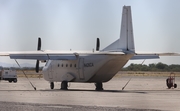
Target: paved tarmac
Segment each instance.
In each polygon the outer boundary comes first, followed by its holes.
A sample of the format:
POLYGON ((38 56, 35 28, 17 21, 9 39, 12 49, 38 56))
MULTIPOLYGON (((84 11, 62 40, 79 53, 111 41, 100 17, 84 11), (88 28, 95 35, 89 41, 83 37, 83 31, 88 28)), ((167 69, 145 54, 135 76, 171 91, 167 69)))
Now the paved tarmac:
MULTIPOLYGON (((37 78, 30 78, 30 80, 37 89, 36 91, 33 89, 26 78, 18 78, 18 83, 10 83, 6 81, 0 81, 0 110, 3 111, 11 110, 16 111, 25 111, 23 110, 30 111, 35 110, 42 111, 57 111, 61 110, 66 111, 97 111, 115 111, 119 110, 124 111, 150 111, 155 110, 153 111, 161 110, 176 111, 180 109, 180 88, 172 89, 167 89, 166 82, 165 83, 166 77, 139 77, 135 76, 137 77, 133 77, 129 83, 123 91, 122 88, 127 82, 131 77, 115 77, 110 81, 104 84, 104 91, 94 91, 95 87, 93 83, 69 83, 69 91, 64 91, 60 90, 60 83, 55 83, 55 90, 50 90, 49 83, 42 78, 41 79, 37 78)), ((180 78, 176 76, 176 81, 177 85, 180 85, 180 78)))

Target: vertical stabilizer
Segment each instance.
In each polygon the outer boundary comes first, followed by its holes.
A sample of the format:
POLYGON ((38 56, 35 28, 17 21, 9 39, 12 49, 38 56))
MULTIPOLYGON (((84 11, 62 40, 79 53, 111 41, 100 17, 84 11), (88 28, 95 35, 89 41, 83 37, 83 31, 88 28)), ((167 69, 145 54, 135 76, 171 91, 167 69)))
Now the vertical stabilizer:
POLYGON ((121 25, 120 38, 108 46, 104 49, 102 50, 105 51, 122 51, 126 52, 128 51, 135 52, 134 42, 133 31, 132 20, 131 11, 131 7, 129 6, 123 6, 122 15, 121 25))

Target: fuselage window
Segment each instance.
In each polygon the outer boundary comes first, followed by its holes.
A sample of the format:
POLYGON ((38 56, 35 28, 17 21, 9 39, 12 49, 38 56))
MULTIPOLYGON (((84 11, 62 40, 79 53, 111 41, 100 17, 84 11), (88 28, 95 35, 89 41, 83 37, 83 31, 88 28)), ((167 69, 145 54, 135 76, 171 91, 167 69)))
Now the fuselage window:
POLYGON ((61 66, 63 67, 63 63, 61 66))
POLYGON ((60 66, 58 63, 58 68, 60 66))
POLYGON ((76 64, 74 64, 74 67, 76 67, 76 64))
POLYGON ((72 67, 72 64, 70 64, 70 67, 72 67))
POLYGON ((68 64, 66 64, 66 67, 68 67, 68 64))

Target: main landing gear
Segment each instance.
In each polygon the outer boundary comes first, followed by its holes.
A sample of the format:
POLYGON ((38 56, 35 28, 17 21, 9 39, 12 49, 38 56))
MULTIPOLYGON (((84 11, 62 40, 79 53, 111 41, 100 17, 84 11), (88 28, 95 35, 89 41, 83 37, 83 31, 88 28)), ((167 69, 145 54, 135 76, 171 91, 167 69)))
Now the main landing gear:
MULTIPOLYGON (((68 88, 67 89, 68 85, 68 82, 67 81, 63 81, 62 83, 61 81, 61 88, 59 89, 63 90, 67 90, 68 88)), ((50 82, 50 88, 53 89, 54 89, 54 82, 50 82)))
POLYGON ((53 89, 54 89, 54 82, 50 82, 50 88, 53 89))
POLYGON ((95 82, 96 89, 94 90, 98 91, 102 91, 103 90, 103 86, 102 82, 97 82, 96 84, 95 82))
POLYGON ((62 81, 61 84, 61 90, 68 90, 67 86, 68 88, 68 82, 66 81, 62 81))
MULTIPOLYGON (((103 86, 102 82, 96 82, 95 85, 96 86, 95 90, 98 91, 102 91, 103 90, 103 86)), ((61 84, 61 88, 59 89, 64 90, 68 90, 68 82, 66 81, 62 81, 61 84)), ((53 89, 54 89, 54 82, 50 82, 50 88, 53 89)))

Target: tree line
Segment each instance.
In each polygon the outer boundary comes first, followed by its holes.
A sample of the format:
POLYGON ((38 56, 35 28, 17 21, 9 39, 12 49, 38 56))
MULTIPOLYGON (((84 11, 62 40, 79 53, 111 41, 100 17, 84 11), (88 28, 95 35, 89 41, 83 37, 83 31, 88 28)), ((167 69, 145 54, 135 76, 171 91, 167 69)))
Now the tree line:
POLYGON ((141 64, 133 64, 133 63, 128 66, 123 68, 122 70, 125 71, 154 71, 169 72, 180 72, 180 65, 175 64, 169 65, 159 62, 160 63, 155 64, 153 63, 148 65, 144 64, 143 65, 141 64))

